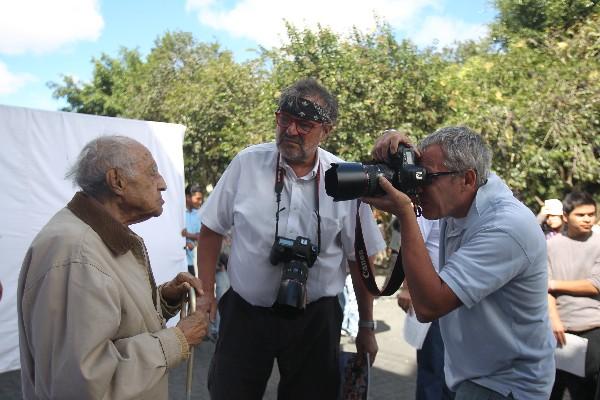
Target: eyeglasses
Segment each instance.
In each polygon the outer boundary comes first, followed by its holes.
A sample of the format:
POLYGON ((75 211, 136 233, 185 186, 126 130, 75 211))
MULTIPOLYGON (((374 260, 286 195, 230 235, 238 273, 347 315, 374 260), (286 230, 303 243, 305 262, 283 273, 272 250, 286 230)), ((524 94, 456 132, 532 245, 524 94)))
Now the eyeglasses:
POLYGON ((278 126, 284 129, 288 128, 292 123, 294 123, 299 134, 305 135, 309 134, 314 128, 322 124, 303 119, 294 117, 284 112, 279 111, 275 113, 276 117, 276 121, 278 126))
POLYGON ((432 173, 428 172, 426 178, 430 183, 434 181, 437 178, 442 176, 453 175, 463 172, 461 171, 445 171, 443 172, 434 172, 432 173))

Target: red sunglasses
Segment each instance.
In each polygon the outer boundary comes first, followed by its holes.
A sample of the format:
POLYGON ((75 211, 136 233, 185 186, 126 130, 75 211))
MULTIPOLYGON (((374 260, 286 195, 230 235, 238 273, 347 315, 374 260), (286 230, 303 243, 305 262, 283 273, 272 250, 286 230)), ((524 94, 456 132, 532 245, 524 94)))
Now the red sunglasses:
POLYGON ((277 125, 282 128, 287 129, 292 123, 295 124, 298 133, 302 135, 306 135, 310 133, 313 129, 322 124, 322 123, 313 122, 305 119, 295 117, 285 112, 278 111, 275 112, 277 125))

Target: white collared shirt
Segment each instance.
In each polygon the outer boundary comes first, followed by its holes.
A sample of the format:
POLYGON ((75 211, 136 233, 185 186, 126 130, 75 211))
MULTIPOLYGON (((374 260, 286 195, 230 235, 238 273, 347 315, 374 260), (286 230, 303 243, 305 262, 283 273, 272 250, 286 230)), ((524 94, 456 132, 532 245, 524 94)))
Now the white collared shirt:
MULTIPOLYGON (((202 223, 220 235, 232 229, 232 243, 228 266, 228 273, 232 288, 251 304, 266 307, 272 306, 276 298, 281 278, 282 264, 274 266, 269 261, 269 254, 275 238, 275 216, 277 205, 274 187, 278 151, 274 142, 249 147, 238 154, 231 162, 201 210, 202 223)), ((325 150, 318 148, 318 160, 313 169, 305 177, 297 177, 291 168, 282 159, 281 165, 286 171, 281 199, 281 209, 278 235, 293 239, 299 236, 310 238, 312 244, 318 245, 315 189, 315 180, 319 165, 321 169, 319 187, 319 210, 321 218, 321 246, 320 253, 314 265, 309 271, 307 285, 308 303, 325 296, 334 296, 343 290, 346 275, 344 259, 354 260, 354 235, 357 200, 334 202, 325 192, 324 175, 332 162, 344 162, 325 150)), ((361 204, 361 221, 368 254, 373 255, 386 247, 369 206, 361 204)))

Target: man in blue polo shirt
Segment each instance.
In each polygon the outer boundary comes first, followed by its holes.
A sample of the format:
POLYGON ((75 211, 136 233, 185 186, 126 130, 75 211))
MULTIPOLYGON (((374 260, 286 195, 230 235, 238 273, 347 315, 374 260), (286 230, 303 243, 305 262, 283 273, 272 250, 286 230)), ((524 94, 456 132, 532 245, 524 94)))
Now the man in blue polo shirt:
MULTIPOLYGON (((416 202, 421 205, 424 217, 428 219, 440 219, 440 270, 438 275, 433 267, 419 230, 410 197, 395 189, 384 177, 378 182, 387 193, 385 197, 364 199, 375 207, 394 213, 400 221, 403 253, 404 268, 413 306, 418 319, 423 322, 438 319, 445 348, 445 369, 446 383, 456 394, 456 400, 477 399, 548 399, 554 378, 554 340, 549 322, 547 299, 546 242, 534 215, 514 197, 502 180, 490 171, 491 153, 479 135, 465 127, 450 127, 441 129, 425 138, 419 145, 420 165, 427 169, 427 185, 421 188, 416 202)), ((378 140, 373 153, 376 158, 384 160, 390 150, 395 153, 399 143, 409 144, 406 137, 392 130, 378 140)))
POLYGON ((200 231, 201 223, 200 217, 198 210, 202 204, 203 199, 203 195, 201 188, 198 184, 191 184, 185 187, 186 212, 185 213, 185 227, 180 234, 186 239, 186 243, 185 247, 188 270, 190 274, 195 275, 195 250, 197 245, 198 235, 200 231))

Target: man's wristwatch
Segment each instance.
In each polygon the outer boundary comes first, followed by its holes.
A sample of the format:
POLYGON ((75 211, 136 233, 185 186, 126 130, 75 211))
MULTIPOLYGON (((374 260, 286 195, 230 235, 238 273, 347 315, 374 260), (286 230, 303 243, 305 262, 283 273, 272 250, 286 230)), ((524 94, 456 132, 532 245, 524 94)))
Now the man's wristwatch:
POLYGON ((359 328, 365 328, 375 331, 377 327, 377 322, 373 320, 359 320, 358 325, 359 328))

